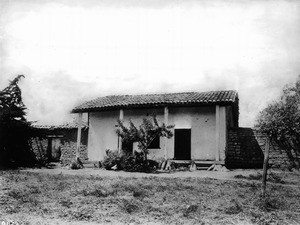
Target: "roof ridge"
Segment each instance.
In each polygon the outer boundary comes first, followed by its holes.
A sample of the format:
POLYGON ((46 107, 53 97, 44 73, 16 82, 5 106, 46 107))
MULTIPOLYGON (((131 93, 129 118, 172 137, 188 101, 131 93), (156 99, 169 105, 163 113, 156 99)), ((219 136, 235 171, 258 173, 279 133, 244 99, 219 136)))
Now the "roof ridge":
POLYGON ((98 110, 112 108, 143 106, 147 105, 147 106, 163 104, 210 104, 227 103, 234 102, 237 95, 237 90, 218 90, 216 91, 206 91, 198 92, 194 91, 186 92, 160 93, 143 94, 121 95, 109 95, 96 98, 85 102, 74 108, 71 112, 76 112, 94 110, 98 110))
POLYGON ((228 90, 224 90, 208 91, 193 91, 177 92, 171 92, 157 93, 153 93, 137 94, 115 94, 102 96, 95 98, 95 99, 107 97, 112 97, 129 96, 138 96, 155 95, 167 95, 178 94, 182 94, 199 93, 209 93, 213 92, 230 91, 237 92, 236 90, 232 89, 228 90))

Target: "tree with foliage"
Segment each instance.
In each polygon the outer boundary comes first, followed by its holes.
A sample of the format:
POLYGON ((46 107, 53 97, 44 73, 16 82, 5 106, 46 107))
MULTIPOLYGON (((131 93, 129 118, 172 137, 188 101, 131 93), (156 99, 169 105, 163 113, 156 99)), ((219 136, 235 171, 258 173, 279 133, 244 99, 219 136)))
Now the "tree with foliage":
POLYGON ((170 138, 174 135, 173 134, 171 130, 174 126, 172 125, 167 126, 163 123, 159 124, 155 115, 153 115, 152 118, 143 118, 141 125, 138 128, 130 119, 128 127, 125 126, 123 121, 119 120, 118 121, 118 127, 116 133, 121 137, 123 142, 131 143, 136 142, 138 143, 138 148, 140 149, 144 156, 144 160, 147 161, 147 157, 148 153, 149 153, 148 148, 153 140, 158 137, 163 137, 170 138))
POLYGON ((29 143, 30 123, 26 120, 25 116, 26 114, 25 110, 26 108, 22 100, 21 90, 18 84, 20 80, 25 76, 19 74, 16 78, 11 81, 7 87, 0 91, 0 165, 7 167, 7 166, 11 167, 12 166, 16 167, 19 166, 27 166, 31 165, 35 163, 35 158, 32 152, 31 152, 29 143))
POLYGON ((291 167, 298 168, 299 170, 300 138, 300 75, 295 84, 289 85, 284 88, 280 99, 268 105, 265 109, 261 111, 259 115, 255 126, 262 132, 267 134, 271 140, 276 142, 279 146, 285 149, 292 163, 291 167))

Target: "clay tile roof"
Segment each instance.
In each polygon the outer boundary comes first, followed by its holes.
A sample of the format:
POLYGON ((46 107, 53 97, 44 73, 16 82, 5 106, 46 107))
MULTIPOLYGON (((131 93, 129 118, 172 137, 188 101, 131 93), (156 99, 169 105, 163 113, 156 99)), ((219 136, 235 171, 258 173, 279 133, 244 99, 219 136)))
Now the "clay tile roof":
MULTIPOLYGON (((76 123, 63 123, 65 124, 57 125, 48 125, 32 124, 31 126, 32 128, 46 130, 67 130, 76 129, 78 128, 78 124, 76 123)), ((83 122, 82 125, 82 129, 87 129, 88 127, 87 123, 83 122)))
POLYGON ((233 90, 227 90, 223 91, 196 92, 173 93, 163 94, 128 95, 114 95, 102 97, 86 102, 76 107, 72 111, 73 113, 95 111, 99 111, 111 109, 123 108, 155 106, 164 105, 175 105, 182 104, 186 105, 191 104, 195 105, 216 104, 230 104, 235 101, 237 96, 237 92, 233 90))

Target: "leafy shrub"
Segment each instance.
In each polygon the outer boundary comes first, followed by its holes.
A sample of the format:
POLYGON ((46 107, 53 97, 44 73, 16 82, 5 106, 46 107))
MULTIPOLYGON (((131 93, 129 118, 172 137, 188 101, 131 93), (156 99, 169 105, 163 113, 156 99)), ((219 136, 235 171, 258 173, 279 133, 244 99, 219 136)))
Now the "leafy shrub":
POLYGON ((133 154, 131 153, 123 154, 121 160, 121 166, 125 171, 132 172, 152 172, 157 168, 158 164, 156 161, 150 160, 145 160, 144 154, 143 152, 139 153, 140 152, 136 152, 133 154))
POLYGON ((121 157, 120 163, 121 169, 122 167, 124 171, 130 171, 128 172, 133 171, 131 170, 135 167, 136 163, 136 160, 137 162, 135 155, 134 155, 131 153, 123 153, 121 157))
POLYGON ((106 150, 106 156, 105 156, 103 161, 102 164, 103 165, 105 169, 110 170, 113 166, 117 165, 118 170, 119 169, 123 168, 121 166, 121 154, 116 150, 106 150))
POLYGON ((107 150, 106 155, 102 163, 102 164, 107 170, 111 170, 113 166, 115 166, 116 165, 118 170, 123 170, 129 172, 153 172, 158 167, 158 163, 156 161, 152 160, 145 160, 143 152, 134 152, 134 154, 126 152, 120 153, 116 151, 107 150))

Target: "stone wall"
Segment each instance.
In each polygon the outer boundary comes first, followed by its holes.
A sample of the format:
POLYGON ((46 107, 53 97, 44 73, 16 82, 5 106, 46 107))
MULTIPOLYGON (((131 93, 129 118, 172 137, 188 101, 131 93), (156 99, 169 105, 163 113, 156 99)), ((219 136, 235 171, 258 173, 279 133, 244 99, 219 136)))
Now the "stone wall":
MULTIPOLYGON (((228 138, 227 136, 228 143, 226 151, 226 158, 225 163, 227 168, 262 168, 264 155, 265 147, 267 136, 258 131, 251 128, 231 128, 228 132, 228 138)), ((294 151, 289 151, 285 149, 280 148, 277 143, 272 140, 270 144, 269 159, 269 166, 273 168, 286 169, 290 169, 297 166, 300 160, 299 156, 297 157, 294 151)))
MULTIPOLYGON (((73 142, 65 142, 61 147, 61 156, 60 161, 62 164, 63 165, 68 165, 74 160, 76 156, 76 152, 77 144, 73 142)), ((86 145, 81 145, 80 150, 80 157, 79 157, 83 163, 84 162, 88 160, 87 147, 86 145)))
POLYGON ((253 131, 251 128, 232 128, 228 131, 226 155, 225 164, 227 168, 261 168, 263 164, 263 153, 257 141, 253 131))

